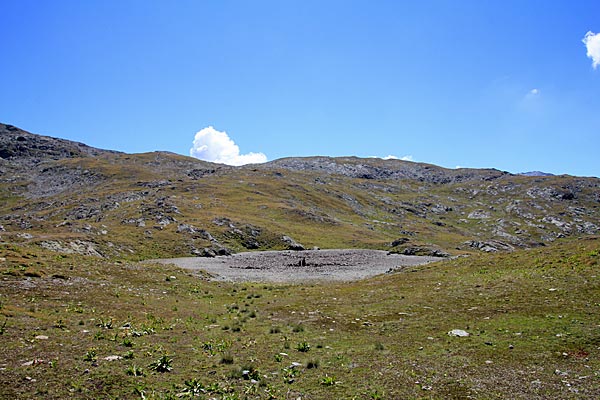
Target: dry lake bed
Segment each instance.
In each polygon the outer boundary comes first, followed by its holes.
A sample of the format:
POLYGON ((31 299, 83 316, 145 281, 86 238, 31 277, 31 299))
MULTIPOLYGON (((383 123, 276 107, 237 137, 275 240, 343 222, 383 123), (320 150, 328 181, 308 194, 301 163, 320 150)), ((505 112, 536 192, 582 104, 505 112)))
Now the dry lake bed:
POLYGON ((185 269, 196 270, 202 270, 212 275, 215 280, 237 281, 278 282, 343 281, 350 281, 362 279, 392 271, 398 271, 404 268, 442 260, 441 258, 422 256, 410 256, 390 253, 380 250, 363 250, 350 249, 342 250, 271 251, 238 253, 230 256, 218 256, 213 258, 199 257, 193 257, 153 260, 151 261, 169 264, 174 264, 185 269))

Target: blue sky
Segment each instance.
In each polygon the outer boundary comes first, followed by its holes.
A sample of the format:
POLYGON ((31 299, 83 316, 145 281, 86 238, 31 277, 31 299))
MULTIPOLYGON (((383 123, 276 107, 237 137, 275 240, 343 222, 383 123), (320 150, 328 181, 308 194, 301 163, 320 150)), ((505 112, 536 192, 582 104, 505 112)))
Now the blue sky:
MULTIPOLYGON (((230 136, 222 151, 263 153, 269 160, 290 156, 326 155, 397 156, 448 167, 490 167, 516 172, 535 170, 600 177, 600 67, 595 68, 582 40, 588 31, 600 33, 600 3, 596 1, 311 1, 226 1, 156 1, 140 0, 64 1, 0 0, 3 30, 0 40, 0 121, 34 132, 83 142, 98 147, 133 152, 164 150, 189 155, 196 132, 213 127, 196 146, 218 145, 222 137, 211 132, 225 132, 230 136)), ((219 153, 204 147, 195 154, 219 153)))

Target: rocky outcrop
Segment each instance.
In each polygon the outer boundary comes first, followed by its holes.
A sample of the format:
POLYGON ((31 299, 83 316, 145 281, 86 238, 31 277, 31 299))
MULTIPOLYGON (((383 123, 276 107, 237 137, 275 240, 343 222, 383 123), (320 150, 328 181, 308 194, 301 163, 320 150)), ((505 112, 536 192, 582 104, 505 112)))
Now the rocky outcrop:
POLYGON ((326 157, 306 157, 304 158, 285 158, 252 167, 263 169, 284 169, 293 171, 310 172, 321 174, 332 174, 355 178, 374 180, 403 179, 436 184, 444 184, 477 181, 491 181, 507 175, 509 173, 491 169, 447 169, 432 165, 400 160, 362 159, 355 157, 342 157, 338 158, 326 157))
POLYGON ((300 251, 305 250, 305 247, 301 244, 295 241, 295 240, 288 236, 284 235, 281 239, 284 244, 286 245, 288 250, 300 251))
POLYGON ((81 143, 45 136, 32 134, 13 126, 0 123, 0 158, 18 162, 24 162, 28 161, 34 163, 49 159, 56 160, 67 158, 94 156, 98 156, 102 154, 117 153, 94 148, 81 143))
POLYGON ((493 240, 488 241, 468 241, 464 243, 469 247, 485 252, 511 251, 515 251, 515 247, 509 244, 499 241, 493 240))

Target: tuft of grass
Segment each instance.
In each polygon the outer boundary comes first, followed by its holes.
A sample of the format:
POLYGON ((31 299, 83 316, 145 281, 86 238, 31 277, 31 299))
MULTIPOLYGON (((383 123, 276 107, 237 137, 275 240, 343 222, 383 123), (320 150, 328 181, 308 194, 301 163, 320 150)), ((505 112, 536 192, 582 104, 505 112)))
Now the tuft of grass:
POLYGON ((277 326, 272 326, 269 331, 270 334, 274 334, 281 333, 281 328, 277 326))
POLYGON ((233 364, 234 362, 234 356, 229 353, 223 354, 220 361, 221 364, 233 364))

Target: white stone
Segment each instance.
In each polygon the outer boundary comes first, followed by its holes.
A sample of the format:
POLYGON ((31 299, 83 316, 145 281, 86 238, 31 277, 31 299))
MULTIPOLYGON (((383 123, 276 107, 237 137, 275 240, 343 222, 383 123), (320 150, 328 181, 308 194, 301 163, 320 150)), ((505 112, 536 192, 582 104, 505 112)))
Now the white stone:
POLYGON ((471 335, 467 332, 463 330, 459 329, 454 329, 448 332, 449 337, 450 336, 461 337, 467 337, 471 335))

